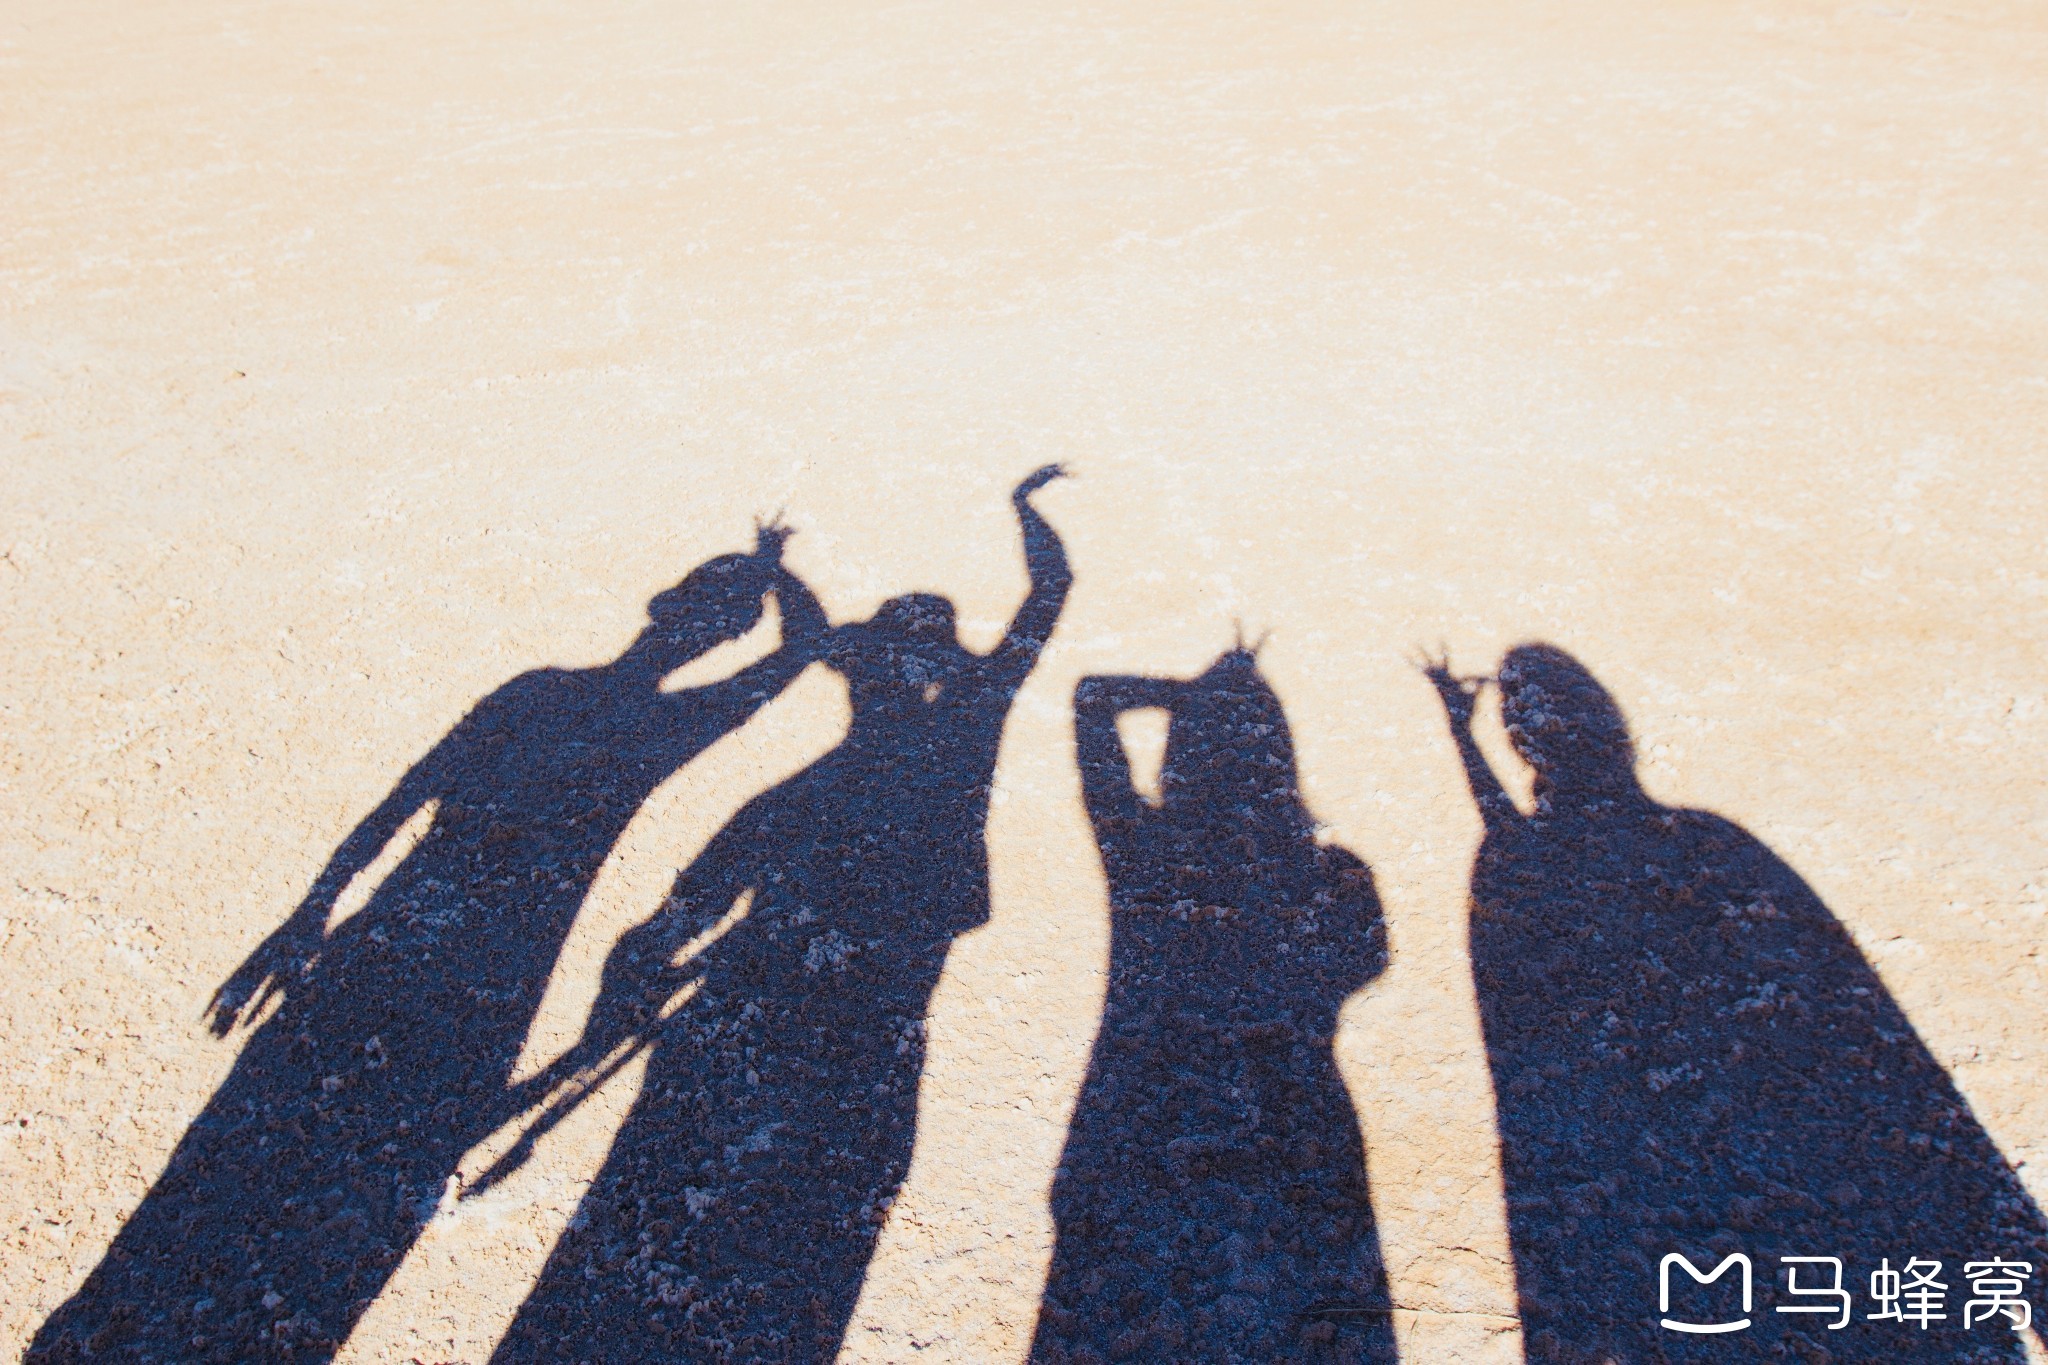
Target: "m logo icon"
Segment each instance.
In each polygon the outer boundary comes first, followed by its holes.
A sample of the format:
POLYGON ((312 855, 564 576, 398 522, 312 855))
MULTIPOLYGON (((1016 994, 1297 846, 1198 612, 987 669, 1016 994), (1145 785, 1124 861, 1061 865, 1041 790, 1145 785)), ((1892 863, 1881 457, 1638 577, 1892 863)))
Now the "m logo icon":
MULTIPOLYGON (((1702 1274, 1685 1256, 1671 1252, 1663 1258, 1659 1266, 1660 1313, 1668 1315, 1670 1310, 1671 1270, 1674 1264, 1683 1268, 1696 1284, 1705 1285, 1717 1280, 1732 1267, 1740 1264, 1741 1309, 1746 1315, 1752 1308, 1752 1266, 1748 1257, 1740 1253, 1730 1254, 1710 1272, 1702 1274)), ((1714 1334, 1743 1330, 1752 1324, 1747 1316, 1737 1321, 1706 1324, 1681 1322, 1664 1315, 1659 1322, 1665 1329, 1692 1334, 1714 1334)))

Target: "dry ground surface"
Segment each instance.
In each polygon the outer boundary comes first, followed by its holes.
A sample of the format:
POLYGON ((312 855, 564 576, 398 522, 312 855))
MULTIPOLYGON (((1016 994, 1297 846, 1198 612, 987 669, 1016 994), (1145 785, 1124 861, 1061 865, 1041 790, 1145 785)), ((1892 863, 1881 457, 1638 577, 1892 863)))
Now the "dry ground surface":
MULTIPOLYGON (((1389 965, 1344 1004, 1335 1049, 1368 1154, 1396 1336, 1412 1361, 1522 1359, 1495 1103, 1468 949, 1468 886, 1482 827, 1417 646, 1482 671, 1523 640, 1570 649, 1621 701, 1654 798, 1732 819, 1794 868, 1842 923, 2038 1202, 2048 1195, 2048 844, 2048 13, 2024 3, 1270 4, 291 5, 17 0, 0 13, 0 1347, 16 1353, 93 1268, 238 1055, 204 1023, 210 993, 290 913, 343 837, 479 698, 526 669, 600 664, 633 639, 648 598, 779 510, 796 532, 786 556, 838 622, 913 589, 949 596, 971 647, 988 649, 1026 590, 1009 488, 1048 460, 1075 473, 1037 497, 1072 558, 1073 596, 1002 730, 987 829, 991 916, 952 945, 930 1006, 909 1176, 882 1229, 843 1351, 852 1360, 1021 1360, 1054 1250, 1050 1192, 1106 995, 1110 896, 1076 776, 1073 689, 1086 674, 1196 675, 1245 631, 1288 715, 1307 808, 1374 871, 1389 965)), ((484 1196, 445 1199, 343 1351, 348 1361, 485 1360, 564 1229, 640 1080, 629 1066, 484 1196)), ((848 723, 845 686, 818 667, 660 787, 627 827, 569 936, 519 1063, 532 1073, 578 1036, 607 951, 744 801, 828 751, 848 723)), ((1528 801, 1489 692, 1474 727, 1481 747, 1528 801)), ((497 1136, 463 1162, 470 1180, 507 1144, 497 1136)))

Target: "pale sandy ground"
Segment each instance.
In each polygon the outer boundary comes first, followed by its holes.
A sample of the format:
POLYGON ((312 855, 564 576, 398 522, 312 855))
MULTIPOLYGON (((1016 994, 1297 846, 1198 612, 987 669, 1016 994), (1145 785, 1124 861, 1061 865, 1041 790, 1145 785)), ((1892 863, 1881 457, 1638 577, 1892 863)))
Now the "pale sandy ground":
MULTIPOLYGON (((1787 858, 1844 920, 2038 1198, 2046 1197, 2048 718, 2048 11, 2022 4, 894 5, 13 3, 0 12, 0 974, 0 1345, 12 1353, 88 1271, 234 1057, 200 1022, 209 991, 289 910, 340 837, 473 700, 527 667, 600 662, 631 638, 645 597, 786 507, 793 562, 840 620, 910 588, 948 593, 985 645, 1024 590, 1007 486, 1047 459, 1080 474, 1041 501, 1068 540, 1079 585, 1006 730, 990 833, 995 919, 956 947, 935 1005, 914 1170, 867 1279, 849 1358, 1014 1361, 1028 1344, 1051 1237, 1046 1195, 1102 996, 1106 898, 1072 763, 1069 694, 1084 672, 1198 670, 1245 624, 1292 716, 1313 810, 1377 870, 1393 967, 1349 1007, 1340 1046, 1366 1135, 1405 1353, 1417 1361, 1520 1359, 1489 1086, 1465 955, 1464 886, 1479 827, 1413 646, 1444 641, 1471 668, 1532 637, 1575 650, 1628 707, 1654 795, 1736 819, 1787 858)), ((508 1320, 630 1099, 628 1075, 492 1196, 445 1210, 348 1345, 352 1360, 482 1360, 508 1320)), ((575 1034, 608 939, 645 912, 725 811, 833 743, 845 701, 820 671, 662 789, 606 872, 528 1049, 536 1065, 575 1034)))

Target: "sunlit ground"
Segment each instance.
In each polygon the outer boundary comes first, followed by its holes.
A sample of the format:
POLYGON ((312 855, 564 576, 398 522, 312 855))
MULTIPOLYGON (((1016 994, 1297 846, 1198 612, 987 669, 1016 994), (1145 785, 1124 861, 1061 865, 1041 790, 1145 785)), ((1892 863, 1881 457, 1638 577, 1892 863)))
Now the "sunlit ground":
MULTIPOLYGON (((1410 1361, 1523 1359, 1493 1090, 1468 947, 1468 886, 1482 829, 1422 651, 1483 674, 1521 641, 1569 649, 1624 708, 1650 796, 1731 819, 1792 867, 1840 922, 2037 1202, 2048 1197, 2048 999, 2039 952, 2048 900, 2048 554, 2048 191, 2044 16, 2013 5, 1159 6, 127 6, 27 3, 0 25, 0 729, 0 1231, 0 1344, 18 1351, 96 1266, 250 1036, 207 1032, 212 992, 294 908, 344 837, 474 703, 526 669, 601 665, 635 638, 649 598, 781 514, 789 564, 839 624, 912 590, 950 598, 968 648, 993 649, 1028 587, 1011 486, 1047 461, 1072 473, 1034 496, 1072 564, 1073 593, 1005 720, 987 808, 988 922, 953 941, 930 1005, 909 1175, 884 1221, 842 1349, 849 1360, 1023 1360, 1054 1248, 1051 1189, 1104 1004, 1110 894, 1076 770, 1073 692, 1091 674, 1192 678, 1243 639, 1284 708, 1317 836, 1369 864, 1385 916, 1388 968, 1344 1005, 1334 1049, 1362 1134, 1397 1341, 1410 1361)), ((520 1136, 516 1118, 478 1145, 342 1352, 345 1360, 485 1360, 515 1317, 635 1099, 643 1057, 549 1130, 510 1178, 460 1197, 520 1136)), ((850 725, 845 681, 817 664, 656 787, 610 852, 535 1003, 518 1074, 538 1074, 580 1035, 610 950, 748 802, 832 751, 850 725)), ((775 614, 667 685, 701 687, 774 652, 775 614)), ((1532 794, 1487 691, 1473 733, 1520 803, 1532 794)), ((1124 728, 1140 788, 1155 792, 1164 730, 1138 714, 1124 728)), ((424 815, 335 908, 361 910, 424 815)))

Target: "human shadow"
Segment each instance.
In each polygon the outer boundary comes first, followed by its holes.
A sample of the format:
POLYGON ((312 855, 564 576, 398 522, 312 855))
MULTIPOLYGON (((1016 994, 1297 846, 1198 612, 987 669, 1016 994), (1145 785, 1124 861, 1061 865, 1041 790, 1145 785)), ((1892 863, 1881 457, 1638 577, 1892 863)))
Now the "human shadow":
POLYGON ((820 637, 824 619, 808 590, 779 566, 783 531, 768 527, 754 553, 712 559, 649 604, 649 625, 617 660, 587 669, 541 669, 513 679, 474 707, 343 841, 292 916, 237 971, 210 1008, 218 1034, 278 1003, 250 1033, 231 1073, 188 1129, 161 1175, 83 1286, 45 1322, 27 1352, 30 1360, 315 1361, 329 1358, 391 1274, 441 1200, 462 1154, 507 1117, 508 1081, 564 940, 593 879, 627 823, 656 786, 775 695, 809 662, 804 650, 787 646, 718 684, 664 693, 664 675, 755 626, 767 592, 777 595, 787 640, 820 637), (429 806, 432 822, 357 913, 328 928, 338 896, 429 806))
POLYGON ((1104 1017, 1051 1196, 1057 1239, 1031 1358, 1045 1365, 1116 1359, 1196 1361, 1393 1360, 1390 1308, 1357 1119, 1333 1058, 1332 1041, 1343 1000, 1383 971, 1388 952, 1370 870, 1347 850, 1320 842, 1301 796, 1288 721, 1250 652, 1237 649, 1192 681, 1090 677, 1076 689, 1076 743, 1084 793, 1109 884, 1113 926, 1104 1017), (1171 718, 1156 804, 1138 793, 1116 729, 1118 714, 1136 708, 1166 708, 1171 718))
POLYGON ((1517 809, 1472 738, 1473 701, 1483 680, 1454 677, 1443 659, 1429 663, 1485 824, 1471 888, 1471 954, 1495 1091, 1521 1313, 1530 1360, 1551 1363, 1749 1359, 2021 1362, 2027 1355, 2009 1313, 1965 1327, 1969 1262, 2048 1262, 2042 1215, 1843 927, 1796 873, 1741 827, 1710 813, 1661 806, 1638 786, 1632 742, 1619 705, 1578 661, 1550 645, 1510 650, 1497 679, 1509 739, 1535 773, 1534 810, 1517 809), (1871 1321, 1870 1273, 1918 1259, 1940 1261, 1946 1321, 1871 1321), (1671 1276, 1671 1318, 1710 1326, 1744 1317, 1730 1281, 1704 1288, 1663 1258, 1676 1252, 1705 1274, 1738 1251, 1752 1259, 1757 1300, 1738 1335, 1691 1334, 1661 1326, 1660 1277, 1671 1276), (1788 1293, 1794 1268, 1804 1289, 1835 1284, 1835 1268, 1782 1257, 1837 1257, 1852 1319, 1843 1325, 1838 1297, 1788 1293))
POLYGON ((1007 712, 1058 618, 1071 580, 1062 544, 1027 499, 1060 471, 1049 466, 1015 490, 1031 590, 997 648, 983 657, 961 647, 948 600, 920 593, 888 601, 866 622, 834 628, 823 658, 846 678, 852 718, 844 741, 809 768, 750 802, 679 876, 660 910, 616 945, 585 1036, 536 1082, 552 1090, 531 1130, 484 1180, 517 1166, 538 1136, 641 1049, 648 1054, 641 1090, 603 1166, 497 1352, 497 1361, 830 1360, 839 1349, 880 1227, 911 1159, 927 1005, 954 939, 988 919, 986 824, 990 783, 1007 712))

